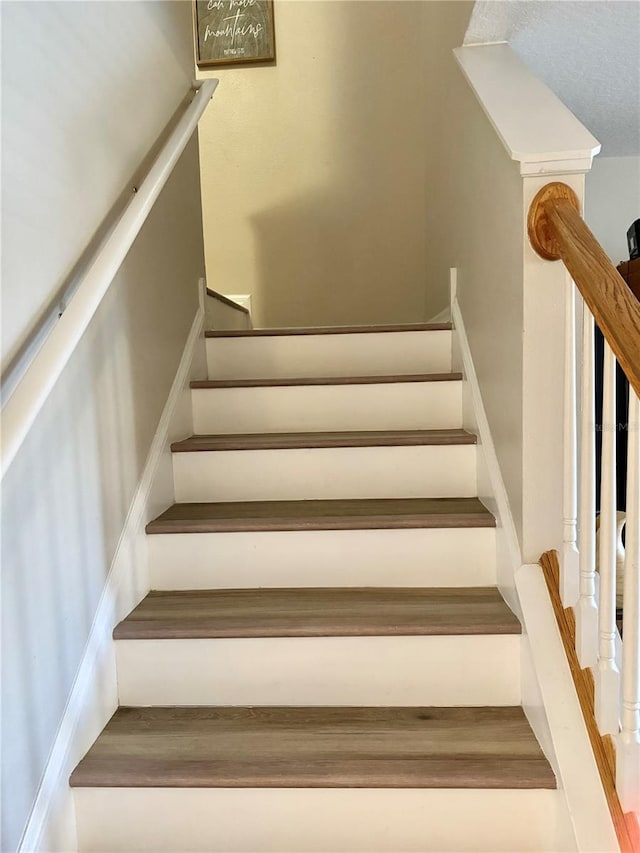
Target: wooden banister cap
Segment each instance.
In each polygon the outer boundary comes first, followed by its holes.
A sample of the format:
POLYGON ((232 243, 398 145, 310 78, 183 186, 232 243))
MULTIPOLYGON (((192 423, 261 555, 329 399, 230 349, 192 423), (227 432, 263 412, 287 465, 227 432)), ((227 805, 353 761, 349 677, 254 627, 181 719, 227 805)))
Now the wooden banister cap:
POLYGON ((527 226, 530 242, 537 254, 546 260, 556 261, 561 257, 559 247, 551 229, 545 207, 547 202, 562 200, 569 202, 579 214, 580 204, 576 194, 571 187, 561 182, 550 182, 540 189, 534 198, 529 209, 527 226))

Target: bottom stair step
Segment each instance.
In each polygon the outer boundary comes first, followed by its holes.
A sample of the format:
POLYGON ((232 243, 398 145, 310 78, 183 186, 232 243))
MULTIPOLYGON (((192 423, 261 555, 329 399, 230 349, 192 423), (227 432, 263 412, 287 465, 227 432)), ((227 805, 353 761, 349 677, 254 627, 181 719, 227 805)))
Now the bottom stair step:
POLYGON ((70 778, 72 787, 216 787, 505 788, 555 788, 555 777, 535 738, 520 707, 435 708, 431 707, 176 707, 130 708, 120 708, 70 778))
POLYGON ((567 818, 555 780, 520 707, 256 707, 126 708, 120 708, 72 776, 80 853, 446 853, 546 853, 572 850, 567 818))

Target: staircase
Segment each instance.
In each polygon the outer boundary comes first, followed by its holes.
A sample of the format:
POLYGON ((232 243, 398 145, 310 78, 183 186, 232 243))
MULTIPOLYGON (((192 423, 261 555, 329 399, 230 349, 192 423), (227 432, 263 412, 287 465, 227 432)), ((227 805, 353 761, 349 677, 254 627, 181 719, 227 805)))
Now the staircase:
POLYGON ((120 707, 72 775, 81 853, 216 851, 220 853, 361 853, 416 851, 554 851, 558 800, 555 778, 520 707, 520 624, 496 589, 495 520, 476 496, 476 437, 462 429, 462 376, 452 372, 450 326, 441 325, 207 333, 208 380, 191 383, 195 435, 173 445, 175 504, 147 526, 152 591, 115 630, 120 707))

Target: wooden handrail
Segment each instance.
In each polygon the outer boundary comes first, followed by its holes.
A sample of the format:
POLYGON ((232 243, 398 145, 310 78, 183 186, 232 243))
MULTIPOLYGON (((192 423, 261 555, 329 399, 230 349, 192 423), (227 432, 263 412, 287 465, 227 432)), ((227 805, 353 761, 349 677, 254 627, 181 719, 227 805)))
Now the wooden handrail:
POLYGON ((536 195, 530 207, 528 219, 528 233, 533 248, 540 256, 548 260, 562 259, 636 394, 640 397, 640 304, 618 272, 582 218, 577 197, 571 188, 559 181, 544 186, 536 195))

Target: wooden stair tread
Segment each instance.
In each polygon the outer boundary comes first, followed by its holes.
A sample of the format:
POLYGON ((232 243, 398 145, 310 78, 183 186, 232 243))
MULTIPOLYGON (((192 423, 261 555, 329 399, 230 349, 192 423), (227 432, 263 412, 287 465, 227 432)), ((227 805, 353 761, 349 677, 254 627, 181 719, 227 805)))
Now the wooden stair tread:
POLYGON ((255 531, 361 529, 495 527, 495 518, 477 498, 411 498, 407 499, 350 499, 328 500, 184 503, 175 504, 146 526, 147 533, 177 533, 255 531))
POLYGON ((69 780, 72 787, 261 787, 556 788, 555 778, 520 707, 359 707, 125 707, 118 709, 69 780))
POLYGON ((520 624, 496 588, 283 588, 152 591, 114 630, 115 640, 211 638, 449 635, 514 634, 522 632, 520 624))
POLYGON ((458 381, 463 378, 460 372, 450 372, 448 373, 411 374, 366 376, 306 377, 209 380, 195 380, 190 383, 191 389, 213 389, 263 387, 316 386, 339 385, 360 385, 458 381))
POLYGON ((316 327, 299 327, 265 328, 238 330, 213 330, 204 332, 206 337, 214 338, 235 337, 293 336, 350 334, 383 333, 425 331, 449 331, 453 328, 450 322, 444 323, 430 323, 387 325, 343 326, 331 327, 324 326, 316 327))
POLYGON ((462 429, 426 430, 349 431, 224 435, 195 435, 171 445, 172 452, 188 452, 234 450, 295 449, 397 446, 454 445, 476 444, 476 436, 462 429))

